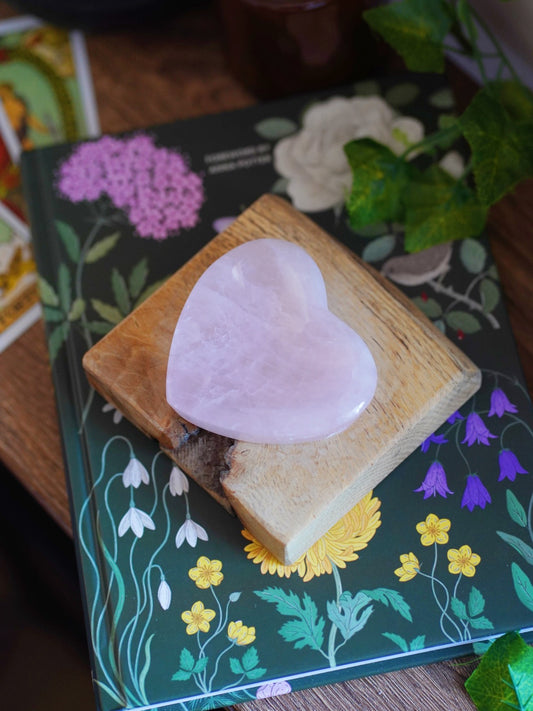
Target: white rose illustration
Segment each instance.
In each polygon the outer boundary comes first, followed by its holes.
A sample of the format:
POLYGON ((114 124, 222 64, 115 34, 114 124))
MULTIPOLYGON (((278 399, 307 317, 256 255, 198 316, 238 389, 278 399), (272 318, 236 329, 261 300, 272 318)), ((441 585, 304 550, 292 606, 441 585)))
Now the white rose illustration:
POLYGON ((398 155, 404 152, 407 146, 420 141, 425 133, 421 122, 414 118, 400 116, 379 96, 349 98, 335 97, 315 104, 305 113, 301 130, 297 133, 278 141, 274 151, 274 165, 277 171, 288 180, 287 192, 296 208, 306 212, 315 212, 331 208, 344 202, 347 193, 351 188, 352 174, 342 147, 350 140, 367 137, 386 145, 398 155))

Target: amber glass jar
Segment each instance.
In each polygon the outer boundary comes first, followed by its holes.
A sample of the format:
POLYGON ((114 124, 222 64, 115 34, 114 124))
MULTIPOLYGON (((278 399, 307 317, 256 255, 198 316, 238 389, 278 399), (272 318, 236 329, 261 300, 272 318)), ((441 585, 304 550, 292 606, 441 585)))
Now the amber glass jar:
POLYGON ((378 60, 378 52, 369 29, 362 17, 362 12, 373 4, 373 0, 218 0, 219 11, 225 32, 228 59, 231 71, 248 88, 261 98, 282 96, 295 92, 324 88, 366 75, 375 68, 378 60))

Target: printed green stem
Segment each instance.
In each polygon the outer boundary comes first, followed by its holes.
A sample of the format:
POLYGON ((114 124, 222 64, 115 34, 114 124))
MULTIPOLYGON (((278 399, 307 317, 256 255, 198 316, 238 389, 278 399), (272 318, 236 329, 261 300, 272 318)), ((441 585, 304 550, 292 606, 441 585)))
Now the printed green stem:
MULTIPOLYGON (((468 620, 460 620, 464 630, 464 639, 471 639, 471 634, 469 630, 469 624, 468 620)), ((459 573, 457 580, 454 586, 453 597, 458 599, 457 591, 460 582, 462 578, 462 573, 459 573)))
MULTIPOLYGON (((331 668, 336 668, 336 652, 335 643, 337 630, 337 626, 333 623, 332 623, 329 634, 328 643, 328 660, 331 668)), ((338 608, 340 609, 340 597, 343 591, 340 575, 338 568, 334 562, 330 560, 332 568, 333 577, 335 582, 336 592, 336 603, 338 608)))
POLYGON ((209 680, 208 685, 208 691, 211 691, 213 682, 218 672, 218 668, 220 661, 224 654, 225 654, 235 646, 235 641, 233 640, 227 647, 220 652, 215 661, 213 672, 209 680))
POLYGON ((528 399, 529 395, 527 389, 521 384, 516 376, 510 376, 509 374, 489 369, 483 369, 482 371, 483 375, 489 375, 495 378, 495 387, 497 387, 498 382, 498 378, 506 379, 511 382, 512 385, 519 388, 528 399))
MULTIPOLYGON (((449 311, 458 303, 463 303, 471 309, 482 314, 494 329, 500 329, 500 324, 493 314, 484 312, 482 304, 470 298, 469 293, 462 294, 456 291, 453 287, 444 284, 434 279, 430 279, 427 283, 433 288, 436 293, 443 294, 454 300, 446 309, 445 314, 449 311)), ((472 281, 476 282, 479 281, 479 277, 472 281)))

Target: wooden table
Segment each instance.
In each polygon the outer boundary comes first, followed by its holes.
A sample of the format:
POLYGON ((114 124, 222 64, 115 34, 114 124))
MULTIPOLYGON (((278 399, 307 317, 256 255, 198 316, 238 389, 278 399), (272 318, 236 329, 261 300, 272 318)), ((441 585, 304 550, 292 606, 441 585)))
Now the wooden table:
MULTIPOLYGON (((219 25, 211 6, 206 2, 198 8, 182 11, 159 27, 142 27, 87 36, 87 41, 102 130, 112 132, 146 127, 152 124, 247 106, 256 100, 228 73, 225 63, 219 25)), ((0 356, 0 458, 63 529, 71 535, 69 509, 52 383, 42 323, 38 323, 0 356)), ((464 690, 464 681, 474 668, 472 663, 447 662, 425 666, 295 693, 288 696, 249 702, 242 709, 295 711, 302 708, 318 711, 325 709, 356 708, 360 711, 432 709, 436 711, 475 708, 464 690)), ((489 233, 529 390, 533 396, 533 181, 528 181, 493 209, 490 219, 489 233)), ((460 106, 466 102, 474 89, 471 82, 451 68, 450 78, 460 106)), ((0 3, 0 19, 15 14, 5 3, 0 3)))

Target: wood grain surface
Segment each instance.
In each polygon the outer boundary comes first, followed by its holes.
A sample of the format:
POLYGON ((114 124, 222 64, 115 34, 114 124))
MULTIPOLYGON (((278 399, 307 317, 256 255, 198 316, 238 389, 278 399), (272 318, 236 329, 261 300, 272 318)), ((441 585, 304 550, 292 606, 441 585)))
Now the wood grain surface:
POLYGON ((418 310, 395 286, 280 197, 264 194, 178 271, 169 280, 86 353, 82 362, 91 384, 141 430, 154 438, 188 474, 222 502, 217 474, 222 477, 222 487, 232 507, 250 533, 286 565, 291 565, 342 517, 474 394, 482 383, 479 369, 418 310), (359 334, 370 349, 378 370, 377 390, 370 404, 352 425, 339 434, 319 441, 288 445, 251 444, 212 436, 205 439, 205 450, 197 446, 196 437, 202 431, 173 412, 166 399, 167 362, 176 323, 193 287, 208 267, 228 251, 248 241, 267 237, 293 242, 304 248, 318 266, 325 282, 330 310, 359 334), (221 438, 226 442, 226 455, 218 443, 221 438), (210 476, 206 460, 215 464, 210 476), (213 448, 222 455, 213 459, 213 448))
MULTIPOLYGON (((182 11, 158 27, 145 27, 90 35, 87 40, 102 130, 108 132, 134 129, 178 118, 184 118, 251 105, 255 100, 231 76, 226 69, 219 23, 210 4, 204 3, 195 9, 182 11)), ((43 328, 39 322, 0 356, 0 458, 65 531, 70 532, 70 518, 52 384, 43 328)), ((464 689, 464 681, 474 668, 472 664, 457 660, 384 674, 232 707, 239 711, 283 711, 356 709, 360 711, 475 710, 464 689)), ((529 390, 533 394, 533 185, 531 180, 524 183, 492 209, 488 230, 501 279, 508 311, 529 390)), ((450 67, 448 72, 459 106, 464 106, 475 90, 474 84, 458 70, 450 67)), ((17 14, 7 3, 0 3, 0 19, 17 14)))

